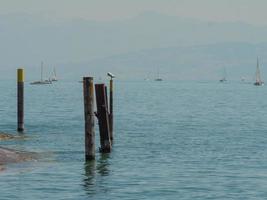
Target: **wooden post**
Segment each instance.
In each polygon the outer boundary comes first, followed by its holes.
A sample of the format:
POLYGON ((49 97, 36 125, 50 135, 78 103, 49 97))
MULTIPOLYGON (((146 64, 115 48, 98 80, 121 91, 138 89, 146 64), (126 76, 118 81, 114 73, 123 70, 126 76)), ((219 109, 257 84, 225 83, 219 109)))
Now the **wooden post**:
POLYGON ((105 84, 105 94, 106 106, 107 104, 106 108, 108 116, 109 126, 109 133, 110 141, 112 144, 111 138, 111 134, 110 123, 109 119, 110 119, 109 109, 108 98, 107 92, 108 93, 107 87, 105 84))
POLYGON ((111 77, 110 82, 110 90, 109 99, 110 97, 109 102, 109 118, 110 134, 111 142, 113 142, 113 80, 111 77))
POLYGON ((84 106, 85 126, 85 157, 86 161, 93 160, 95 159, 95 141, 94 122, 94 93, 93 86, 94 88, 93 82, 93 78, 91 77, 84 77, 83 80, 83 86, 84 102, 84 106))
POLYGON ((23 132, 24 130, 24 69, 20 69, 22 68, 18 69, 17 70, 17 129, 19 132, 23 132))
POLYGON ((97 113, 96 115, 98 119, 99 125, 100 137, 100 141, 101 145, 100 152, 105 153, 110 153, 111 151, 111 146, 109 128, 109 120, 108 111, 105 92, 105 85, 103 84, 95 84, 96 99, 97 105, 97 113))
POLYGON ((109 117, 109 110, 108 99, 107 90, 107 86, 105 86, 105 98, 107 109, 108 115, 109 117))

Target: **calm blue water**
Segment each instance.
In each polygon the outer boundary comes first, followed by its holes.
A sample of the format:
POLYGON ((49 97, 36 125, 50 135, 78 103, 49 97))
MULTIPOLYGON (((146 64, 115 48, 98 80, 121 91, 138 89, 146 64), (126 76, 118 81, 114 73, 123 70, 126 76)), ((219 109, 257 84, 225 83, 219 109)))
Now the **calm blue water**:
MULTIPOLYGON (((82 84, 75 81, 61 81, 50 86, 32 86, 26 83, 25 88, 26 114, 25 118, 26 132, 26 138, 10 141, 1 141, 1 146, 40 153, 39 161, 8 165, 5 171, 0 173, 0 199, 25 199, 29 200, 42 199, 98 199, 163 199, 205 199, 267 199, 267 86, 257 87, 250 84, 244 84, 233 82, 223 84, 215 82, 190 82, 182 81, 144 82, 131 82, 115 81, 115 142, 112 153, 108 155, 97 154, 96 162, 85 164, 84 159, 84 130, 82 84)), ((16 81, 0 81, 0 131, 16 134, 16 81)), ((98 131, 96 130, 97 147, 99 147, 98 131)))

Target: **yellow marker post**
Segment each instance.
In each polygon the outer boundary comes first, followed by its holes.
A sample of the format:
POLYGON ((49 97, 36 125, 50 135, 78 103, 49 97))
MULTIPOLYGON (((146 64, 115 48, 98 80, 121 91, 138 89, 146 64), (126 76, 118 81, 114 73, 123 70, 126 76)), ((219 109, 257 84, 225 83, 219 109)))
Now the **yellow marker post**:
POLYGON ((18 69, 17 70, 17 78, 18 82, 24 82, 24 69, 20 68, 18 69))
POLYGON ((24 131, 24 69, 20 68, 18 69, 17 70, 17 124, 17 130, 20 132, 24 131))

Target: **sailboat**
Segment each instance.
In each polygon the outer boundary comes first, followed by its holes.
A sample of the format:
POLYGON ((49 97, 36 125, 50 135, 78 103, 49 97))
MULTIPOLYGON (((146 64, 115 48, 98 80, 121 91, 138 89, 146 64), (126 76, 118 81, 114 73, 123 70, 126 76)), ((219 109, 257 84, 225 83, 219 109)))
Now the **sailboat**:
POLYGON ((51 79, 49 80, 54 81, 58 81, 56 74, 56 71, 55 66, 53 70, 53 75, 51 79))
POLYGON ((257 57, 257 61, 256 74, 256 80, 254 84, 256 86, 260 86, 264 85, 264 83, 261 79, 260 71, 259 66, 259 61, 257 57))
POLYGON ((52 82, 49 78, 49 80, 43 80, 43 62, 41 62, 41 80, 32 82, 29 84, 36 85, 51 84, 52 84, 52 82))
POLYGON ((220 78, 220 82, 226 82, 227 81, 226 76, 226 69, 224 67, 223 70, 224 68, 223 72, 223 76, 221 80, 220 78))
POLYGON ((159 75, 159 69, 157 72, 157 78, 155 78, 155 81, 163 81, 162 77, 161 79, 159 75))

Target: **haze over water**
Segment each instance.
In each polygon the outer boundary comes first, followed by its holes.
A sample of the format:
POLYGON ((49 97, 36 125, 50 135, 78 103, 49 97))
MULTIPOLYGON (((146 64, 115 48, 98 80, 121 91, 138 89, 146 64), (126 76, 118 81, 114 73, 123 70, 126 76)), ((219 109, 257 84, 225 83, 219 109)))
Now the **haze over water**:
POLYGON ((32 161, 0 166, 0 200, 70 199, 79 200, 93 199, 97 200, 138 199, 152 200, 233 199, 267 199, 267 127, 267 91, 266 86, 257 87, 253 85, 258 57, 261 79, 266 82, 267 78, 267 34, 266 11, 267 1, 259 0, 225 0, 221 1, 207 0, 116 0, 108 1, 90 0, 86 1, 48 0, 44 1, 28 0, 19 0, 7 1, 1 0, 0 15, 0 132, 12 134, 16 138, 0 141, 0 151, 2 147, 28 152, 37 157, 32 161), (98 122, 95 120, 96 146, 96 162, 84 162, 84 125, 83 86, 79 81, 85 76, 93 76, 95 83, 108 82, 106 75, 108 71, 115 74, 114 87, 114 114, 115 140, 111 154, 98 154, 99 142, 98 122), (25 134, 17 134, 17 99, 16 68, 25 68, 25 134), (42 61, 44 65, 42 79, 49 79, 55 69, 59 81, 50 85, 30 85, 29 83, 40 79, 42 61), (221 78, 226 78, 227 82, 219 83, 221 78), (157 77, 164 81, 152 81, 157 77))

